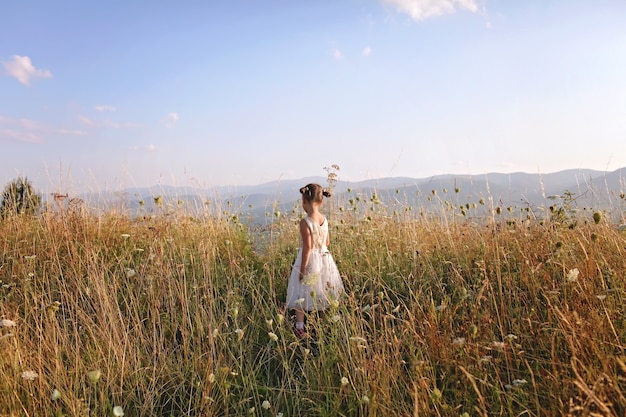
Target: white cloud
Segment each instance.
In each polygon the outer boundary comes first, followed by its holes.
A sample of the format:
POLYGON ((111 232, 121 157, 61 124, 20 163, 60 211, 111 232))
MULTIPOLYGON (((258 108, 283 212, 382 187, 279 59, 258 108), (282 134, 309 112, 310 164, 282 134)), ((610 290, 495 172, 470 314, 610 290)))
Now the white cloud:
POLYGON ((396 6, 399 11, 407 14, 417 21, 425 20, 426 19, 456 12, 458 10, 466 10, 475 13, 479 11, 478 0, 382 0, 383 2, 396 6))
POLYGON ((6 140, 30 143, 42 143, 41 132, 45 128, 36 122, 28 119, 17 119, 7 118, 0 115, 0 141, 4 141, 6 140))
POLYGON ((371 47, 367 46, 369 47, 365 47, 362 51, 362 55, 366 57, 369 57, 372 51, 371 47))
POLYGON ((167 128, 174 128, 177 123, 179 120, 179 116, 177 112, 170 112, 164 119, 164 123, 167 128))
POLYGON ((344 58, 344 56, 342 52, 339 49, 335 48, 332 53, 333 58, 337 60, 340 60, 344 58))
POLYGON ((23 56, 15 55, 11 61, 2 62, 6 75, 17 79, 21 83, 25 85, 30 85, 30 80, 33 78, 52 78, 52 72, 35 68, 28 56, 23 56))
POLYGON ((87 126, 96 128, 99 127, 99 124, 83 115, 78 115, 78 118, 81 123, 87 126))
POLYGON ((95 107, 95 110, 99 112, 112 112, 116 111, 116 108, 114 106, 108 105, 99 105, 95 107))
POLYGON ((158 148, 153 144, 147 144, 149 145, 135 146, 131 147, 131 150, 138 151, 150 152, 154 152, 158 151, 158 148))
POLYGON ((0 114, 0 142, 5 141, 15 141, 29 143, 43 143, 48 139, 52 137, 82 136, 89 136, 89 131, 72 128, 60 128, 52 126, 29 119, 16 119, 5 117, 0 114))
POLYGON ((78 115, 79 121, 84 125, 95 129, 100 128, 123 129, 130 129, 140 127, 140 124, 135 123, 131 122, 123 122, 123 123, 112 121, 108 119, 97 121, 89 118, 83 115, 78 115))

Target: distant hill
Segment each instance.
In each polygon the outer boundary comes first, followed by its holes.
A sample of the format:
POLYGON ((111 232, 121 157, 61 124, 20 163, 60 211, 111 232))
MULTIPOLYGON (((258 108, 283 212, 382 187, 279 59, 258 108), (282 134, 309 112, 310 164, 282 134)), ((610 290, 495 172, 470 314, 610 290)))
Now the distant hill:
MULTIPOLYGON (((476 204, 486 210, 498 206, 505 208, 529 208, 536 210, 563 203, 568 198, 571 208, 602 210, 619 221, 626 209, 626 201, 623 196, 626 191, 626 167, 610 172, 582 169, 568 170, 547 174, 513 173, 509 174, 491 173, 480 175, 440 175, 424 178, 391 177, 355 182, 338 181, 335 185, 333 203, 343 207, 349 204, 350 200, 368 201, 374 194, 381 205, 391 210, 403 207, 424 210, 436 210, 446 201, 453 205, 476 204)), ((313 181, 327 187, 326 178, 319 176, 293 180, 280 180, 252 186, 218 186, 204 189, 191 187, 156 186, 143 188, 132 188, 119 192, 109 192, 79 196, 91 207, 97 207, 104 210, 114 208, 137 215, 152 213, 167 208, 184 207, 192 212, 211 211, 215 213, 241 215, 256 223, 268 222, 275 211, 288 212, 299 209, 299 188, 313 181), (154 200, 161 196, 161 206, 154 200)))

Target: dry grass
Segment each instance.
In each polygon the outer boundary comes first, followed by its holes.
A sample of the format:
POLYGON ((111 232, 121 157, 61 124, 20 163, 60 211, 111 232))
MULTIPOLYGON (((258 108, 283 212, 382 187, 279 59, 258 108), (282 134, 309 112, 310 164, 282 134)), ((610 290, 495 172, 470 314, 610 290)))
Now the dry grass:
POLYGON ((524 415, 621 416, 626 414, 625 298, 626 236, 611 225, 580 218, 575 226, 559 221, 540 221, 506 213, 475 221, 447 209, 436 215, 403 210, 391 215, 374 198, 339 205, 332 213, 332 251, 344 278, 347 294, 338 307, 308 321, 315 334, 308 343, 298 343, 291 331, 292 319, 282 309, 287 279, 299 242, 294 217, 280 217, 262 236, 225 216, 187 217, 181 212, 134 219, 114 213, 98 216, 54 212, 41 218, 15 217, 1 221, 0 288, 0 368, 0 416, 55 416, 114 415, 114 406, 122 407, 125 416, 237 415, 329 416, 524 415), (27 370, 38 375, 28 380, 27 370))

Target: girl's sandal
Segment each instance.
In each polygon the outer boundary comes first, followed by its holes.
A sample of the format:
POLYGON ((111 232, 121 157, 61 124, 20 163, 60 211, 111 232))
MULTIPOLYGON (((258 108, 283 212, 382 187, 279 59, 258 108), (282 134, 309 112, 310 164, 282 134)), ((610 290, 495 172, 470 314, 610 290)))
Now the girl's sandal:
POLYGON ((307 335, 306 331, 304 329, 300 329, 294 328, 294 333, 297 338, 303 340, 301 339, 305 339, 307 335))

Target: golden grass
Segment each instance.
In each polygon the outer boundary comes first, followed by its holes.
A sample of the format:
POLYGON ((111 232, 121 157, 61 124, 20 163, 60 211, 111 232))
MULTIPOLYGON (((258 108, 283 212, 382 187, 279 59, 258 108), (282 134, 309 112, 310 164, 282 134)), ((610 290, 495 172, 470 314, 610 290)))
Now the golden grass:
POLYGON ((626 412, 626 320, 624 315, 626 259, 626 236, 611 225, 580 218, 575 227, 556 221, 519 220, 500 214, 476 223, 458 215, 426 215, 409 211, 389 215, 372 202, 352 203, 331 213, 331 249, 344 278, 347 294, 338 307, 310 319, 311 341, 299 344, 292 332, 292 318, 282 308, 288 275, 299 244, 295 216, 280 216, 262 235, 227 216, 188 217, 179 212, 134 219, 111 212, 103 216, 58 212, 39 217, 12 217, 0 222, 1 247, 0 332, 0 416, 102 416, 123 410, 125 416, 240 416, 333 416, 522 415, 623 416, 626 412), (29 380, 27 370, 38 375, 29 380))

